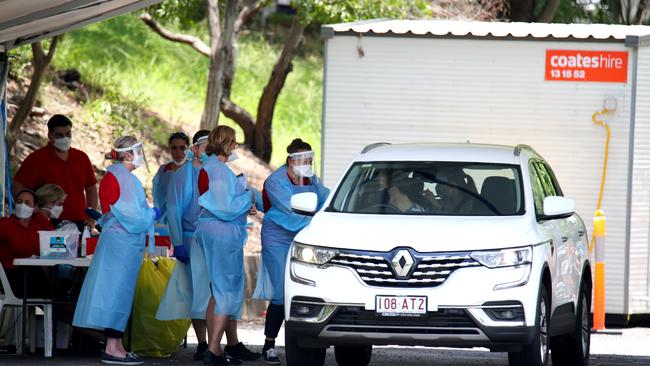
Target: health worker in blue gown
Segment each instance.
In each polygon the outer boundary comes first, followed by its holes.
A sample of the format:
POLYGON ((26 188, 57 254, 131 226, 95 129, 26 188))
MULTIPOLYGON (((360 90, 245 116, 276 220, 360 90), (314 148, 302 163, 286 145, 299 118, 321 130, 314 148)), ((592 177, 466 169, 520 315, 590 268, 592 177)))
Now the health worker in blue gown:
POLYGON ((147 235, 153 240, 153 225, 159 214, 159 210, 149 207, 142 184, 132 171, 146 163, 142 143, 132 136, 124 136, 116 140, 113 150, 105 157, 115 162, 109 166, 100 184, 99 191, 103 215, 99 222, 103 228, 99 241, 79 296, 72 325, 79 327, 103 330, 107 338, 106 346, 101 358, 101 363, 131 365, 143 364, 135 354, 126 352, 122 344, 122 339, 131 311, 136 284, 143 258, 147 235))
MULTIPOLYGON (((172 160, 160 166, 154 177, 153 182, 152 194, 153 198, 154 206, 160 209, 162 217, 161 223, 166 224, 167 196, 169 183, 174 175, 181 167, 185 166, 187 161, 186 152, 190 144, 189 136, 183 132, 174 132, 169 136, 168 145, 172 160)), ((166 232, 162 234, 168 234, 166 232)))
MULTIPOLYGON (((177 264, 174 270, 184 270, 187 274, 182 278, 189 279, 181 288, 167 288, 157 314, 163 314, 163 320, 185 319, 191 317, 198 343, 193 359, 198 360, 202 359, 207 349, 207 343, 205 313, 209 298, 209 288, 207 284, 201 293, 196 295, 204 305, 200 311, 192 313, 183 312, 174 300, 179 301, 180 297, 184 303, 191 307, 191 304, 194 293, 191 280, 192 276, 190 262, 192 242, 200 210, 198 203, 198 178, 202 165, 202 160, 208 160, 204 152, 210 130, 199 130, 193 137, 192 141, 193 145, 184 151, 187 162, 179 167, 174 174, 170 176, 164 204, 166 209, 165 217, 171 242, 174 248, 173 256, 183 264, 177 264), (173 300, 168 300, 167 296, 174 296, 173 300)), ((170 149, 174 142, 170 139, 170 149)), ((206 284, 209 279, 205 278, 206 284)))
POLYGON ((311 217, 297 214, 292 211, 290 204, 292 194, 307 192, 315 192, 318 197, 318 210, 322 207, 329 194, 329 190, 323 186, 313 169, 314 153, 309 144, 298 138, 293 140, 287 148, 286 164, 280 167, 266 179, 262 193, 264 204, 265 215, 263 220, 261 233, 262 249, 260 269, 254 297, 270 300, 266 314, 265 333, 266 339, 262 352, 262 356, 268 363, 275 364, 280 363, 275 350, 275 339, 284 320, 284 285, 285 265, 290 246, 296 234, 303 228, 309 224, 311 217))
MULTIPOLYGON (((208 348, 204 362, 213 365, 228 365, 241 363, 240 359, 228 357, 221 348, 220 342, 230 321, 241 319, 242 308, 244 299, 244 273, 243 248, 247 238, 246 229, 247 215, 256 213, 252 193, 235 175, 225 163, 234 158, 237 147, 235 130, 228 126, 220 125, 210 132, 205 152, 209 156, 199 174, 198 185, 200 195, 198 201, 201 210, 197 223, 192 246, 191 260, 193 288, 195 292, 202 286, 208 286, 203 277, 196 274, 207 273, 211 292, 206 314, 208 329, 208 348)), ((204 304, 193 300, 191 312, 199 311, 204 304)))

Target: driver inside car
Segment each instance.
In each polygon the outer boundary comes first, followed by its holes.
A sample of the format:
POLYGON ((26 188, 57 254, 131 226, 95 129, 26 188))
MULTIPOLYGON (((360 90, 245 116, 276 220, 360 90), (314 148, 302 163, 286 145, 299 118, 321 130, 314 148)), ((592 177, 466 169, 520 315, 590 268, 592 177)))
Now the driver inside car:
POLYGON ((420 193, 422 189, 422 183, 418 180, 409 178, 405 175, 394 175, 388 184, 389 203, 403 213, 419 213, 427 211, 424 207, 415 201, 414 195, 420 193))

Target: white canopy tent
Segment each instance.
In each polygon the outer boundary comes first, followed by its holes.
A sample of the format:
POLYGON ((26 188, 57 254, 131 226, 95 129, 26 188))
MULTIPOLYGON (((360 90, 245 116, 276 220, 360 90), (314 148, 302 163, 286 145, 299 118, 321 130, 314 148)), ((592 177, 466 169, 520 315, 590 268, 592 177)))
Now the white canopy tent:
POLYGON ((7 192, 8 167, 6 141, 6 86, 9 61, 6 52, 20 46, 68 32, 77 28, 149 6, 160 2, 162 0, 0 0, 0 126, 2 130, 2 135, 0 139, 0 189, 0 217, 4 212, 4 203, 7 192))

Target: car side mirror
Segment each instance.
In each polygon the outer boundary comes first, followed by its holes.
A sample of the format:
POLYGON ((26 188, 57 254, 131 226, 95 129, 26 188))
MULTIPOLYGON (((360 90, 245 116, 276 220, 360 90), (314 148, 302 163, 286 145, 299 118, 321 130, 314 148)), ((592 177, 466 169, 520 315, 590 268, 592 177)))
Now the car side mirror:
POLYGON ((316 193, 312 192, 304 192, 302 193, 294 194, 291 198, 291 205, 292 211, 298 214, 308 216, 312 216, 316 213, 318 204, 318 197, 316 193))
POLYGON ((543 205, 543 209, 544 215, 543 219, 553 219, 564 218, 569 217, 573 215, 575 211, 575 204, 574 200, 565 197, 557 196, 549 196, 544 199, 543 205))

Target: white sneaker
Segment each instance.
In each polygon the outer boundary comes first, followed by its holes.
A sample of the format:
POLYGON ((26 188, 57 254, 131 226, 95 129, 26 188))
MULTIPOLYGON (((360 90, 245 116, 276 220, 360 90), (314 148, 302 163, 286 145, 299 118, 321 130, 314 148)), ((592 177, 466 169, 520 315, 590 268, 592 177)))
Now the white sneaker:
POLYGON ((275 348, 270 348, 263 352, 263 359, 264 359, 266 363, 274 365, 280 365, 281 363, 277 355, 275 348))

